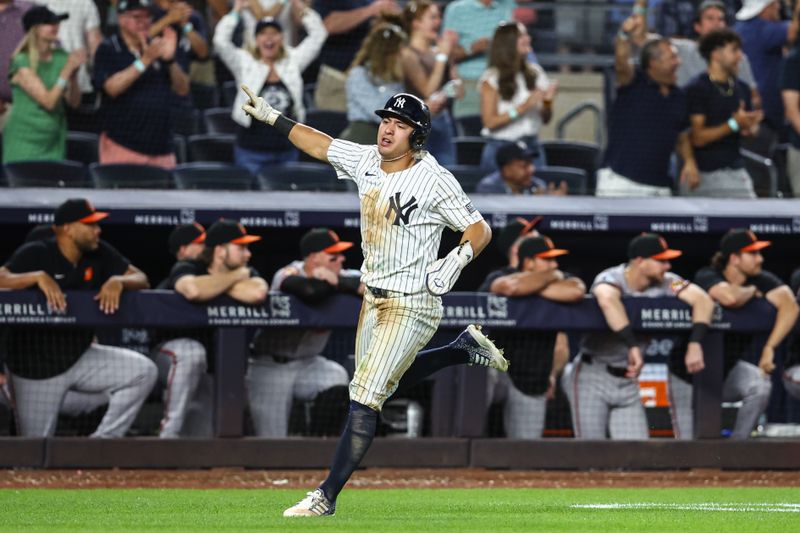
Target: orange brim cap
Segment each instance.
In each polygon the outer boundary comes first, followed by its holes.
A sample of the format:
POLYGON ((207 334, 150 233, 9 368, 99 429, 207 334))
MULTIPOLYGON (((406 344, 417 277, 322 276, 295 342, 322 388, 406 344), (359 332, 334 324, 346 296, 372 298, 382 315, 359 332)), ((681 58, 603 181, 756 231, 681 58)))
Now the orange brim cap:
POLYGON ((682 251, 672 249, 669 249, 649 257, 652 259, 659 260, 668 260, 676 258, 682 255, 682 251))
POLYGON ((353 246, 353 242, 344 241, 340 241, 326 248, 322 251, 326 253, 333 254, 340 253, 348 249, 349 249, 353 246))
POLYGON ((251 235, 246 235, 229 241, 230 243, 239 244, 247 244, 255 242, 261 240, 262 238, 261 236, 251 235))
POLYGON ((569 253, 569 251, 565 249, 551 249, 544 252, 535 255, 536 257, 543 258, 552 258, 565 255, 569 253))
POLYGON ((740 249, 741 252, 750 252, 760 250, 765 248, 771 246, 772 242, 770 241, 757 241, 740 249))
POLYGON ((107 217, 110 214, 106 212, 95 211, 95 212, 89 215, 78 220, 78 222, 85 223, 92 223, 97 222, 107 217))

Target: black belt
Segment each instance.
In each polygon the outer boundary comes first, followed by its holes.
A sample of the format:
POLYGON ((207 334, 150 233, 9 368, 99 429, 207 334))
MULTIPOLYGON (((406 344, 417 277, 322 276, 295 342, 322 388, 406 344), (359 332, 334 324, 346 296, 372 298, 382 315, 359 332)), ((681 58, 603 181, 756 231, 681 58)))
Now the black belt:
POLYGON ((397 298, 411 295, 410 293, 406 293, 395 291, 386 290, 386 289, 375 288, 367 286, 367 290, 374 296, 380 298, 397 298))
MULTIPOLYGON (((610 375, 617 377, 622 378, 626 377, 627 368, 615 367, 603 364, 610 375)), ((581 361, 589 365, 593 364, 592 356, 585 354, 581 354, 581 361)))

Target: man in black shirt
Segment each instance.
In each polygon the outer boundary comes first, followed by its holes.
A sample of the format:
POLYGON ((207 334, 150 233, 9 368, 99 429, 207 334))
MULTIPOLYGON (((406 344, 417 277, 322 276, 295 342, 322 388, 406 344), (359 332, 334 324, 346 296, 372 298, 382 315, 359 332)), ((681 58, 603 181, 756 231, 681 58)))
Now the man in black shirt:
MULTIPOLYGON (((331 335, 331 330, 287 328, 265 330, 255 343, 254 357, 250 358, 246 381, 251 413, 256 435, 264 437, 284 437, 288 435, 289 419, 293 400, 308 401, 315 400, 315 404, 328 403, 325 413, 346 413, 348 374, 342 365, 321 355, 331 335), (330 405, 330 399, 338 396, 346 401, 338 409, 330 405), (323 391, 332 391, 322 398, 323 391)), ((301 260, 295 261, 277 271, 270 286, 270 292, 291 294, 308 304, 318 304, 337 294, 363 295, 364 287, 360 282, 361 271, 343 268, 344 252, 352 247, 354 243, 340 240, 336 233, 326 228, 315 228, 306 233, 300 241, 301 260)), ((330 428, 337 436, 343 427, 332 422, 330 428)))
MULTIPOLYGON (((711 266, 702 268, 695 276, 695 283, 708 292, 713 299, 724 307, 739 308, 755 297, 763 297, 777 309, 774 326, 761 350, 758 366, 746 361, 753 338, 753 334, 730 332, 726 333, 724 339, 724 381, 722 399, 727 402, 742 401, 731 437, 735 439, 745 439, 749 437, 759 418, 766 409, 771 391, 770 373, 774 370, 774 350, 782 342, 793 326, 798 316, 798 306, 789 287, 773 274, 762 269, 763 259, 761 250, 771 245, 771 241, 759 241, 752 231, 741 229, 732 229, 722 238, 719 250, 712 259, 711 266)), ((691 387, 676 365, 671 365, 670 384, 673 414, 681 436, 691 435, 692 423, 691 398, 691 387)))
POLYGON ((740 38, 736 33, 728 29, 720 29, 702 36, 699 43, 699 51, 708 64, 708 70, 691 81, 687 88, 687 102, 691 124, 691 139, 699 172, 699 182, 686 184, 688 193, 697 196, 755 198, 752 181, 744 166, 744 162, 739 152, 741 137, 754 135, 763 117, 763 111, 754 111, 751 100, 751 88, 738 77, 739 65, 743 57, 740 38))
MULTIPOLYGON (((557 375, 561 372, 569 357, 568 339, 565 333, 553 331, 499 330, 495 334, 497 343, 504 346, 505 352, 514 363, 505 374, 490 368, 490 376, 492 403, 504 403, 504 425, 507 437, 518 439, 537 439, 541 437, 544 427, 547 400, 554 398, 557 375)), ((508 267, 491 272, 478 290, 510 297, 525 297, 534 295, 560 302, 574 302, 582 300, 587 289, 579 278, 569 277, 559 270, 556 258, 566 254, 567 250, 556 249, 550 239, 537 234, 523 238, 517 246, 518 250, 517 268, 508 267)))
MULTIPOLYGON (((211 425, 206 416, 211 404, 210 384, 202 390, 210 393, 202 395, 198 388, 207 368, 206 349, 201 340, 208 342, 210 331, 203 330, 202 338, 197 330, 156 329, 152 334, 153 343, 156 347, 153 356, 159 372, 159 386, 164 387, 163 398, 165 409, 159 432, 161 438, 172 438, 180 436, 211 437, 211 425), (195 424, 185 423, 192 399, 199 406, 197 410, 203 411, 201 419, 195 424)), ((202 225, 195 223, 180 225, 173 229, 168 238, 169 252, 176 257, 177 262, 194 260, 203 252, 206 233, 202 225)), ((174 282, 170 276, 160 282, 156 288, 163 290, 172 290, 174 282)))
MULTIPOLYGON (((205 247, 195 259, 178 260, 173 267, 168 278, 163 284, 163 288, 176 291, 191 302, 206 302, 224 294, 245 304, 261 304, 266 298, 268 286, 255 269, 247 265, 251 256, 248 244, 261 240, 260 236, 248 235, 242 225, 232 220, 222 219, 212 225, 205 234, 205 247)), ((159 347, 159 366, 163 367, 168 375, 165 397, 165 414, 161 423, 160 436, 164 438, 173 438, 181 435, 189 405, 196 393, 200 382, 208 367, 209 337, 204 330, 194 330, 175 337, 159 347)))
MULTIPOLYGON (((94 343, 94 331, 84 328, 67 328, 15 327, 9 331, 6 341, 7 365, 10 370, 21 436, 48 437, 55 433, 58 414, 67 391, 106 394, 109 404, 106 414, 92 436, 109 438, 124 436, 154 384, 157 372, 155 366, 149 359, 134 351, 94 343)), ((0 271, 0 288, 17 290, 38 287, 44 294, 51 310, 64 313, 68 306, 63 290, 86 289, 99 291, 95 297, 102 312, 112 315, 118 308, 122 291, 148 288, 149 284, 146 276, 110 245, 100 239, 100 229, 97 222, 106 217, 108 213, 98 212, 86 199, 69 199, 56 209, 54 223, 55 238, 30 242, 17 249, 0 271)))

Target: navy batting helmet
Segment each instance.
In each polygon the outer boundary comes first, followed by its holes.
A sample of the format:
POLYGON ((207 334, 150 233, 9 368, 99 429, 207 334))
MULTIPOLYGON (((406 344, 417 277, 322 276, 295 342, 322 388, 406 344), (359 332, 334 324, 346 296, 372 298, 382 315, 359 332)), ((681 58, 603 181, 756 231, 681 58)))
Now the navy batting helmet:
POLYGON ((414 128, 410 138, 411 149, 419 150, 423 148, 430 133, 431 129, 431 124, 430 113, 427 105, 419 98, 413 95, 406 93, 397 93, 388 100, 383 109, 377 110, 374 112, 382 118, 392 117, 401 120, 414 128))

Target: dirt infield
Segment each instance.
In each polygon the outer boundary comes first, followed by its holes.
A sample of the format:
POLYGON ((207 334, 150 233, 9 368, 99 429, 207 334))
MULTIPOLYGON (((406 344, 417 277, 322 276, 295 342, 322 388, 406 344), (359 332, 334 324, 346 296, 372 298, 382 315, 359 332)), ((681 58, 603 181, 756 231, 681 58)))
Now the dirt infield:
MULTIPOLYGON (((730 471, 712 470, 617 472, 514 471, 477 469, 379 469, 360 470, 347 485, 352 488, 481 488, 496 487, 523 488, 652 487, 800 487, 800 476, 791 471, 730 471)), ((306 489, 317 485, 326 476, 322 470, 299 470, 285 471, 229 469, 193 470, 114 470, 0 470, 0 488, 241 488, 245 489, 288 488, 306 489)))

